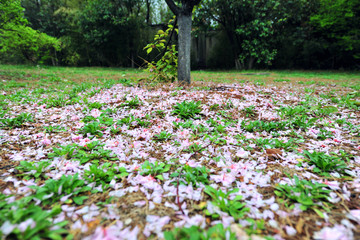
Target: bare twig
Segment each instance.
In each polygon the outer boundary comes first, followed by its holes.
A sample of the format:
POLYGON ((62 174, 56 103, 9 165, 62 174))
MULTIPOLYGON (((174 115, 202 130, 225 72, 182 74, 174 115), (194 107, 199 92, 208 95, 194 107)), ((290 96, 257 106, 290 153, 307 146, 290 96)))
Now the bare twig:
POLYGON ((177 193, 176 199, 177 197, 177 204, 179 208, 179 209, 184 216, 185 214, 181 206, 182 204, 180 203, 179 196, 179 182, 180 174, 177 180, 177 191, 176 195, 177 193))

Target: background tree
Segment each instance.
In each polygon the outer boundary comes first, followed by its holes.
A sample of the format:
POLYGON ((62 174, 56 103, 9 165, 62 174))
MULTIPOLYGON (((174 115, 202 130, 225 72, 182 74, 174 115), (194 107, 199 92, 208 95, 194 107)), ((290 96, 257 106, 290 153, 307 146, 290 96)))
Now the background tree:
POLYGON ((82 62, 88 62, 83 57, 87 51, 86 50, 86 45, 82 44, 85 42, 80 29, 79 22, 79 18, 82 7, 85 3, 85 0, 61 0, 57 1, 47 0, 22 0, 22 5, 25 9, 24 15, 29 22, 29 25, 34 29, 59 39, 62 45, 62 51, 57 54, 57 57, 62 65, 77 65, 82 62))
POLYGON ((21 6, 20 0, 0 0, 0 40, 0 59, 5 59, 17 62, 20 62, 24 60, 34 63, 44 63, 44 61, 51 60, 52 64, 56 64, 56 53, 60 48, 60 44, 57 39, 35 30, 28 26, 28 21, 25 19, 23 14, 24 10, 21 6))
POLYGON ((24 10, 21 6, 21 1, 19 0, 0 0, 0 28, 4 30, 5 25, 10 23, 18 25, 25 24, 27 23, 26 19, 23 16, 23 10, 24 10))
MULTIPOLYGON (((143 6, 145 2, 149 3, 148 7, 151 7, 155 0, 106 0, 102 1, 96 0, 60 0, 58 1, 46 0, 39 1, 35 0, 23 0, 23 6, 26 8, 25 15, 29 20, 34 28, 60 39, 64 48, 59 57, 63 65, 72 65, 125 66, 125 67, 134 66, 135 59, 140 53, 142 48, 145 44, 148 32, 145 26, 145 17, 152 8, 148 8, 143 6)), ((149 22, 153 14, 149 12, 149 22)))
POLYGON ((314 28, 314 32, 317 36, 317 38, 324 38, 326 42, 325 46, 329 49, 329 53, 332 67, 347 67, 339 65, 340 63, 351 64, 349 60, 356 64, 360 67, 360 1, 356 0, 320 0, 320 4, 318 12, 311 17, 310 22, 314 28))
POLYGON ((6 63, 22 63, 26 62, 77 66, 78 65, 87 65, 135 67, 143 63, 140 57, 145 58, 147 53, 143 49, 158 30, 165 30, 167 23, 175 13, 178 17, 180 35, 179 39, 179 79, 185 82, 190 82, 190 33, 192 29, 198 47, 193 49, 194 63, 193 67, 233 68, 244 69, 254 68, 299 69, 360 69, 360 45, 359 41, 360 2, 356 0, 235 0, 68 0, 0 0, 0 61, 6 63))
POLYGON ((138 42, 140 39, 140 27, 144 20, 137 18, 141 10, 141 1, 133 0, 124 1, 108 0, 90 0, 84 8, 80 16, 79 23, 86 43, 89 47, 88 51, 89 57, 92 61, 99 61, 97 62, 89 62, 90 65, 121 66, 129 66, 134 59, 138 42))
POLYGON ((236 69, 252 68, 254 62, 261 63, 270 64, 274 58, 277 51, 273 48, 274 40, 278 30, 286 19, 282 7, 281 1, 273 0, 258 0, 254 1, 246 0, 203 0, 201 7, 202 11, 198 13, 198 17, 203 19, 204 22, 216 22, 216 28, 225 31, 229 41, 233 55, 236 69))
POLYGON ((178 79, 180 83, 186 84, 190 84, 191 80, 190 72, 191 64, 190 60, 191 50, 191 40, 192 18, 192 13, 195 6, 199 4, 202 0, 180 0, 177 4, 172 0, 165 0, 172 12, 176 15, 178 23, 178 79))
POLYGON ((274 40, 274 48, 277 49, 277 55, 274 60, 272 67, 281 69, 288 68, 318 68, 318 64, 322 62, 323 56, 322 52, 324 48, 322 47, 323 39, 315 37, 313 33, 313 28, 309 22, 311 16, 317 12, 319 7, 319 0, 299 0, 293 1, 281 0, 282 12, 286 20, 282 23, 274 40))

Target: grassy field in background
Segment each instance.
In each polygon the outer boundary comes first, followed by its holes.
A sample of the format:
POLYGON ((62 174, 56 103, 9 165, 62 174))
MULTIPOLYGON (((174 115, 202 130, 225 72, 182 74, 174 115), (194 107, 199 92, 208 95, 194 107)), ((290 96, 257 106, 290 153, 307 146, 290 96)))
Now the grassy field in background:
MULTIPOLYGON (((43 87, 51 85, 57 86, 65 84, 69 81, 80 82, 93 82, 97 80, 103 81, 110 80, 118 80, 125 79, 132 82, 137 82, 150 76, 143 69, 87 67, 61 67, 13 65, 0 65, 0 88, 17 87, 43 87)), ((229 83, 253 83, 257 85, 264 85, 268 84, 282 86, 288 83, 292 86, 310 85, 315 84, 322 86, 329 84, 341 87, 354 87, 358 90, 360 83, 360 72, 326 71, 264 71, 266 70, 258 71, 201 71, 192 71, 192 80, 195 84, 200 82, 229 83)))

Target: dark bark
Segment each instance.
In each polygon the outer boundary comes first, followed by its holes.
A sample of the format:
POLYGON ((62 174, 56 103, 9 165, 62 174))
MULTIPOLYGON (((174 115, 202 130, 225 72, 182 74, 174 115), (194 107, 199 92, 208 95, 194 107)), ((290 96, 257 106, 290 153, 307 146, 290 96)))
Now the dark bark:
POLYGON ((192 19, 191 15, 183 14, 179 14, 178 17, 178 26, 179 31, 178 44, 178 79, 180 83, 185 84, 191 84, 190 67, 191 39, 191 33, 192 19))
POLYGON ((177 16, 180 12, 180 8, 175 4, 173 0, 165 0, 165 1, 172 12, 177 16))
POLYGON ((149 26, 150 24, 150 0, 146 0, 147 11, 146 18, 146 22, 149 26))
POLYGON ((252 55, 249 59, 248 65, 248 69, 250 70, 253 69, 254 61, 255 63, 255 59, 252 55))
POLYGON ((131 53, 131 68, 135 68, 134 55, 135 54, 131 53))
POLYGON ((52 62, 53 66, 58 66, 59 65, 58 62, 57 52, 55 48, 53 48, 54 54, 55 55, 51 57, 52 62))
POLYGON ((236 40, 235 36, 235 32, 230 30, 227 28, 225 28, 225 31, 229 40, 229 42, 231 46, 233 53, 234 61, 236 70, 240 70, 244 68, 243 63, 242 65, 239 59, 239 52, 238 47, 239 45, 236 40))
POLYGON ((204 11, 214 20, 221 24, 228 38, 232 51, 235 68, 238 70, 245 69, 246 67, 245 63, 241 62, 239 59, 240 54, 242 50, 241 48, 241 44, 243 40, 235 31, 241 23, 246 22, 245 15, 237 12, 236 8, 231 7, 236 1, 232 0, 224 1, 218 1, 219 3, 212 5, 210 4, 205 6, 204 11), (217 11, 212 10, 215 8, 217 11))
POLYGON ((240 58, 235 58, 235 68, 236 70, 240 70, 244 68, 243 67, 239 59, 240 58))

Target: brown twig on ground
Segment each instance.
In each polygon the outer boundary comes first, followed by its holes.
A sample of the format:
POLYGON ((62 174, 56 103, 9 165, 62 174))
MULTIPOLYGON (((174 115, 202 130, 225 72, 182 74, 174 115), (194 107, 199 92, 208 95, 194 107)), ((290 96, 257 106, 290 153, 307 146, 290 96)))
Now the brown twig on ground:
POLYGON ((179 208, 179 209, 184 216, 185 214, 181 206, 181 204, 179 198, 179 179, 180 175, 177 180, 177 190, 176 194, 177 194, 176 198, 177 200, 177 204, 179 208))

